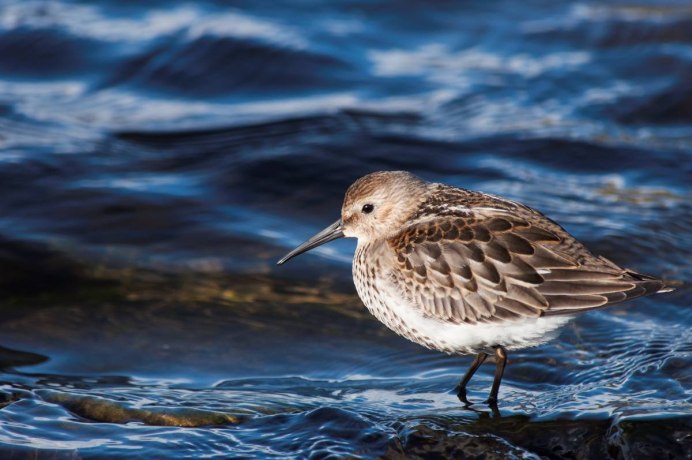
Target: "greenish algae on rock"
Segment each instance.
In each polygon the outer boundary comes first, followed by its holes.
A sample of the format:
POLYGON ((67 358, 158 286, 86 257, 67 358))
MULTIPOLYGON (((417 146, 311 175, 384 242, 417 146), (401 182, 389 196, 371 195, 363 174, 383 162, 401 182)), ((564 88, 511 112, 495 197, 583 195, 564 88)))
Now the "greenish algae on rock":
POLYGON ((117 423, 140 422, 148 425, 157 426, 195 427, 219 425, 237 424, 245 419, 243 415, 225 413, 185 408, 185 409, 154 407, 146 409, 129 407, 120 402, 104 398, 77 395, 48 390, 40 390, 35 392, 44 400, 51 403, 58 404, 78 416, 93 421, 107 423, 117 423))

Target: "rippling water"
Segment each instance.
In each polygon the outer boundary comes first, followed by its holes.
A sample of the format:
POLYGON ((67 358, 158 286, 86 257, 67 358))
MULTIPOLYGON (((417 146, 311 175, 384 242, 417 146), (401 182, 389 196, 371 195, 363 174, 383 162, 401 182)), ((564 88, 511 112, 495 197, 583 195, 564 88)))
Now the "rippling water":
MULTIPOLYGON (((151 2, 8 0, 0 5, 0 344, 0 451, 10 458, 161 457, 487 456, 494 458, 692 458, 690 261, 692 256, 692 9, 687 3, 415 2, 151 2), (349 268, 354 242, 337 242, 278 269, 273 264, 279 256, 336 218, 344 189, 357 177, 378 169, 408 169, 425 178, 516 198, 550 215, 595 251, 631 268, 663 277, 678 290, 579 316, 550 344, 512 354, 501 392, 500 414, 463 409, 451 391, 470 360, 424 350, 392 334, 368 315, 352 288, 349 268)), ((471 382, 470 399, 484 399, 493 376, 490 365, 471 382)))

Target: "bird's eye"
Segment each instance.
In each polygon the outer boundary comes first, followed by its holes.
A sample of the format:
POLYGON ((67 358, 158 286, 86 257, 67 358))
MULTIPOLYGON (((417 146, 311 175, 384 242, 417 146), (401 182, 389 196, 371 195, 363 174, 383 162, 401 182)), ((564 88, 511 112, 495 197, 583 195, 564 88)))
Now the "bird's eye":
POLYGON ((365 204, 364 206, 363 204, 362 211, 363 213, 367 214, 371 213, 374 209, 374 205, 370 204, 365 204))

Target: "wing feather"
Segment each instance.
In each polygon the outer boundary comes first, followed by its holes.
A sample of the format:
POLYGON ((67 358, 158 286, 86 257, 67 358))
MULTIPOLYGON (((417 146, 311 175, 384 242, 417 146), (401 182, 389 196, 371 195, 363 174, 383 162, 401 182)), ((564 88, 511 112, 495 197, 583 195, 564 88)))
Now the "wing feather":
POLYGON ((386 241, 395 254, 395 264, 391 268, 391 277, 399 290, 428 316, 455 323, 498 322, 545 315, 568 314, 600 307, 663 289, 662 281, 623 269, 604 258, 595 256, 563 229, 538 212, 518 204, 514 207, 493 208, 486 205, 465 213, 426 216, 386 241))

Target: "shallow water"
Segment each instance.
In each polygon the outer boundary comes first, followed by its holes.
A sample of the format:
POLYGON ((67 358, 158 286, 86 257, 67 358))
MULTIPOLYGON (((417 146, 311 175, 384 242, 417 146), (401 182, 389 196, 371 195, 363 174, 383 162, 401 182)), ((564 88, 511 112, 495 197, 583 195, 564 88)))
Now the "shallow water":
MULTIPOLYGON (((75 2, 5 1, 0 8, 0 393, 0 448, 3 458, 318 457, 487 456, 493 458, 692 458, 690 261, 692 257, 692 9, 685 3, 436 2, 275 2, 242 6, 224 2, 75 2), (350 281, 351 241, 339 241, 278 268, 276 259, 337 217, 343 190, 357 177, 378 169, 408 169, 426 178, 518 199, 548 214, 598 253, 632 269, 664 277, 677 291, 578 316, 548 345, 513 353, 503 384, 499 415, 482 405, 465 411, 451 391, 471 359, 427 351, 392 334, 366 313, 350 281)), ((485 399, 494 369, 486 364, 470 384, 470 399, 485 399)))

